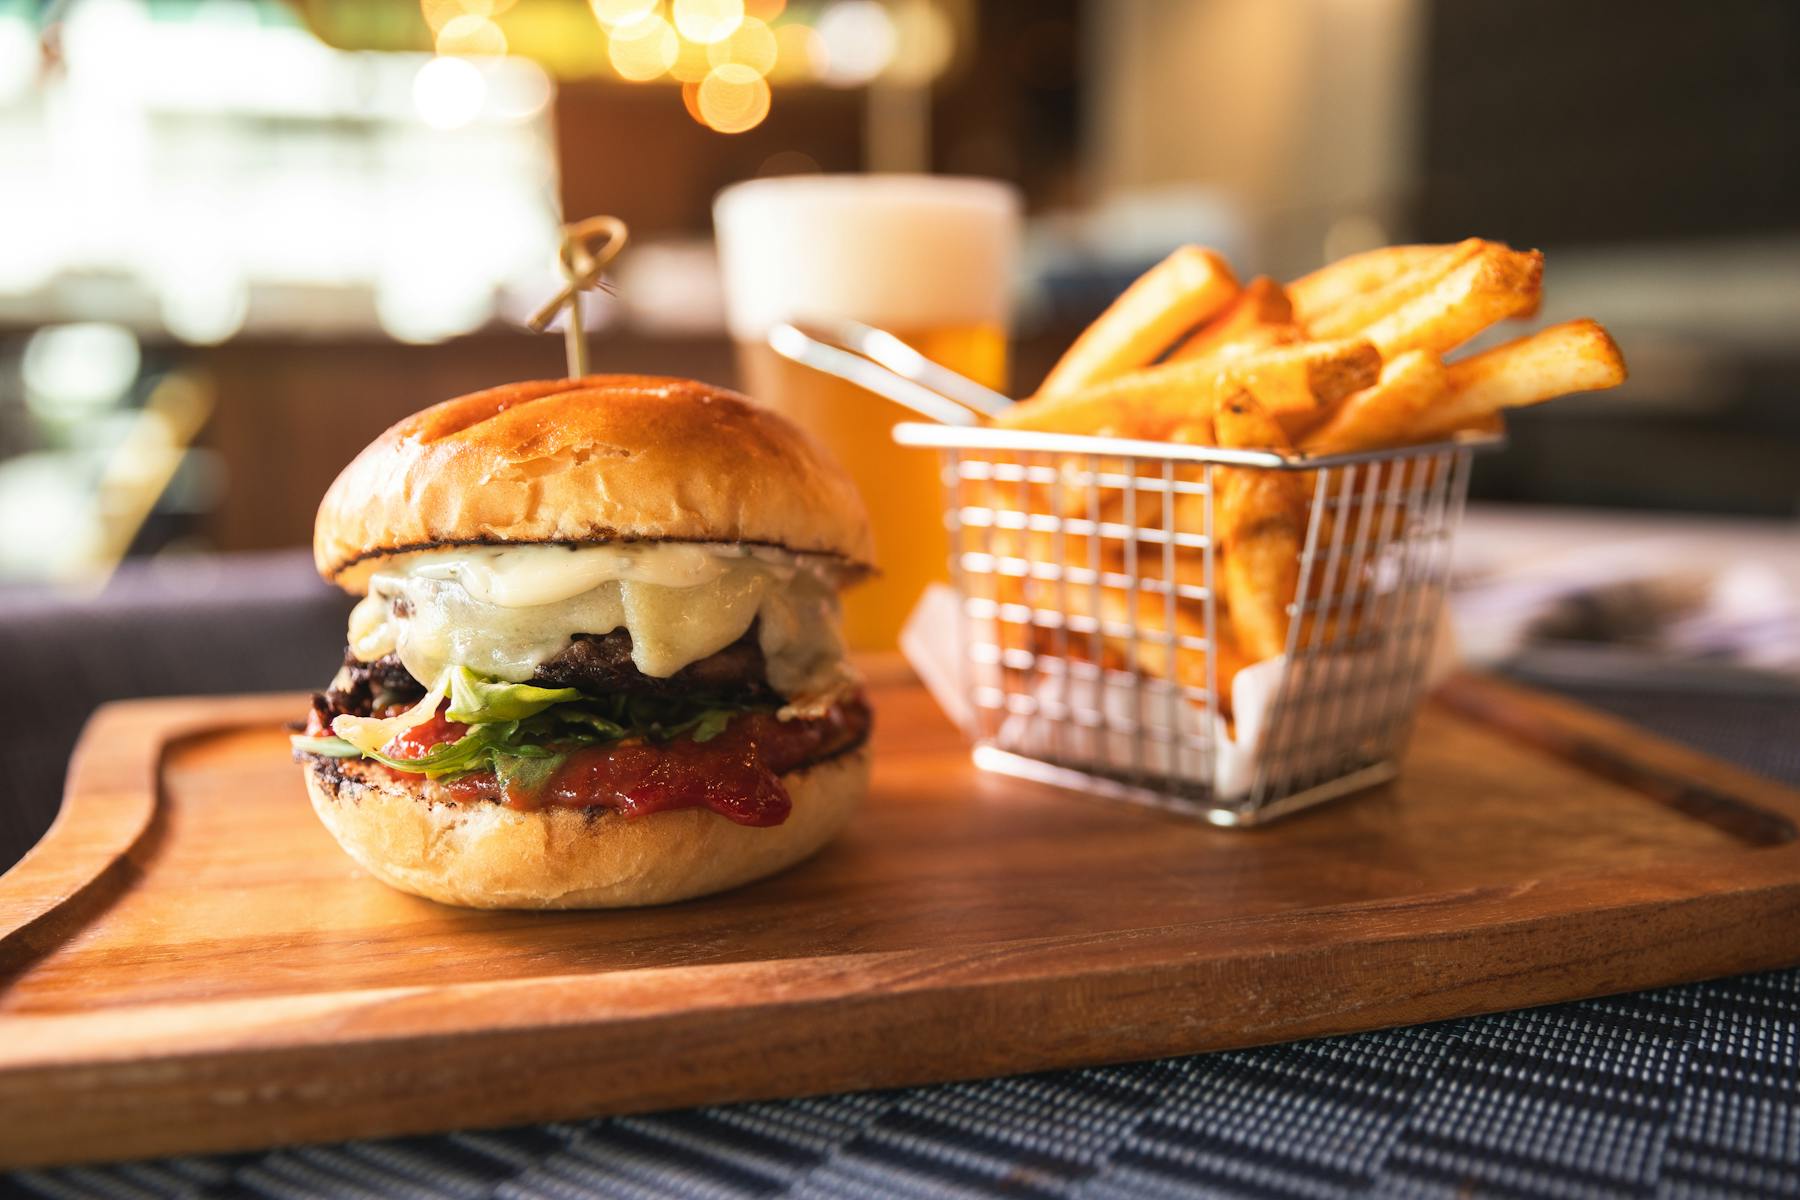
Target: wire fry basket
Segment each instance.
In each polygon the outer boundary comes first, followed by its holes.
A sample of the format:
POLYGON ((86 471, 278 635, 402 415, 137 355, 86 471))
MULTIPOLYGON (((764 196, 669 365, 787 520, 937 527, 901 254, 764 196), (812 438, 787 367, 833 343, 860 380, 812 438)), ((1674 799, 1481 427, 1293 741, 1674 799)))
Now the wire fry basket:
POLYGON ((1256 824, 1393 778, 1421 701, 1473 454, 1504 444, 1498 435, 1467 435, 1449 442, 1318 458, 1122 439, 916 423, 895 427, 897 442, 940 450, 958 615, 958 658, 978 766, 1238 826, 1256 824), (1311 496, 1285 655, 1254 666, 1236 660, 1221 588, 1214 518, 1215 486, 1224 471, 1302 472, 1311 496))

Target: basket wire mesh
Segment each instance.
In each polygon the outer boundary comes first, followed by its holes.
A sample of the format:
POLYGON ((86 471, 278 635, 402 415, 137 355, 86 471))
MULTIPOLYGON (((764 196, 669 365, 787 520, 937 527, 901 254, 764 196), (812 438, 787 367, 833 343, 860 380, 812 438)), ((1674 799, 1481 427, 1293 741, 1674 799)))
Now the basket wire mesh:
POLYGON ((960 602, 959 657, 979 765, 1234 825, 1254 824, 1392 778, 1421 700, 1473 453, 1500 443, 1492 436, 1357 455, 1289 459, 1273 453, 980 428, 910 424, 897 427, 897 440, 941 451, 953 580, 960 602), (1215 504, 1218 482, 1226 471, 1298 471, 1311 494, 1285 653, 1259 714, 1232 712, 1232 679, 1242 667, 1226 634, 1230 617, 1220 593, 1215 504))

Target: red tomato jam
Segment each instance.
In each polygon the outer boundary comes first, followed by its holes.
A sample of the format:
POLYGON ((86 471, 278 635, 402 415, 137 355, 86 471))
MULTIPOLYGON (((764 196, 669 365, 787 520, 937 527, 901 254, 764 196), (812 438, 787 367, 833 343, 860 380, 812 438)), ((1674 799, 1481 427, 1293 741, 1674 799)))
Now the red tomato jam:
MULTIPOLYGON (((792 802, 779 776, 864 740, 871 723, 871 713, 861 697, 832 707, 823 718, 781 721, 771 712, 742 713, 734 716, 725 730, 703 744, 686 735, 664 744, 635 740, 571 750, 561 768, 533 795, 514 789, 503 795, 493 772, 474 772, 443 782, 444 789, 461 801, 500 801, 516 809, 533 810, 545 807, 604 808, 632 817, 687 808, 705 808, 744 826, 774 826, 788 819, 792 802)), ((391 757, 419 757, 439 742, 457 739, 466 728, 440 716, 392 740, 382 751, 391 757)))
POLYGON ((438 744, 459 741, 468 731, 468 725, 451 721, 440 711, 429 720, 395 736, 381 747, 381 753, 393 759, 416 759, 424 757, 438 744))

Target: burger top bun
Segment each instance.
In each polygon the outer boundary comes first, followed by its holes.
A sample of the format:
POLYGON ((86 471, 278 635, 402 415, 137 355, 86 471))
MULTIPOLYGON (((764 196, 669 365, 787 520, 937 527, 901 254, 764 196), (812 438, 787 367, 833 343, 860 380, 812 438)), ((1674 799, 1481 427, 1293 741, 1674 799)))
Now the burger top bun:
POLYGON ((648 539, 761 544, 841 559, 847 581, 871 570, 873 547, 866 511, 854 484, 823 448, 793 422, 734 393, 689 380, 653 376, 603 375, 578 379, 516 383, 449 400, 401 420, 364 449, 335 480, 321 504, 315 525, 314 556, 320 574, 350 592, 364 593, 375 570, 400 556, 445 546, 550 543, 571 544, 648 539))

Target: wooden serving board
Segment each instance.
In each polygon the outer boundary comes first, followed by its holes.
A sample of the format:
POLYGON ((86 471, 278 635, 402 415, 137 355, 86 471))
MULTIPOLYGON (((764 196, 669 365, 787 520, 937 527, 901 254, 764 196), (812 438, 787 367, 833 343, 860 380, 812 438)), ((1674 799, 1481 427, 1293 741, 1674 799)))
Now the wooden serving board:
POLYGON ((972 770, 963 742, 917 686, 890 666, 876 688, 877 764, 871 801, 847 835, 815 860, 758 886, 662 909, 605 913, 486 913, 445 908, 385 889, 343 857, 310 812, 280 724, 303 710, 299 697, 149 701, 103 708, 80 744, 60 822, 35 852, 0 880, 0 1162, 15 1165, 253 1147, 924 1082, 1217 1049, 1465 1015, 1800 962, 1800 795, 1556 700, 1477 678, 1456 679, 1422 715, 1408 769, 1397 783, 1257 831, 1228 831, 972 770))

